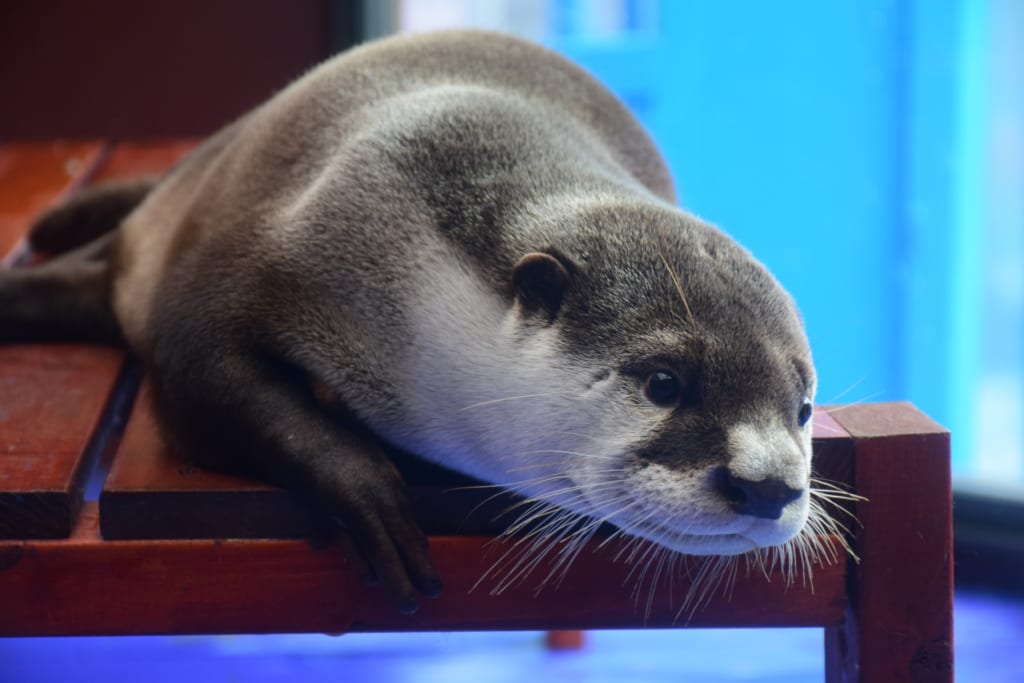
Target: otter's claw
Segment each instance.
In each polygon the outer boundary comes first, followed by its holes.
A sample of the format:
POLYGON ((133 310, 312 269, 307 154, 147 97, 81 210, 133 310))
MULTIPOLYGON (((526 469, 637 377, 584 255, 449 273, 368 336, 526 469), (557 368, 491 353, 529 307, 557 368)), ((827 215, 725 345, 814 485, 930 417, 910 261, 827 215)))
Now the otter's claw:
POLYGON ((403 614, 411 614, 418 610, 420 594, 429 598, 437 597, 442 592, 442 582, 430 557, 427 537, 418 526, 406 495, 404 483, 390 462, 376 461, 373 468, 354 468, 341 490, 330 495, 330 504, 335 510, 334 520, 338 523, 351 546, 348 553, 364 583, 372 585, 379 584, 403 614))

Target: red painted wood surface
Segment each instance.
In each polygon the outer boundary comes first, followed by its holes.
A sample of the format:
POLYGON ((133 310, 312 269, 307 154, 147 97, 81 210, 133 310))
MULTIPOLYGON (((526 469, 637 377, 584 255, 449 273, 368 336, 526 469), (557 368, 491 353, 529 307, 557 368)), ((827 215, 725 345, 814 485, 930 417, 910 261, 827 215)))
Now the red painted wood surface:
MULTIPOLYGON (((81 499, 89 464, 90 448, 100 428, 124 362, 124 352, 115 349, 67 344, 0 346, 0 538, 55 538, 69 535, 81 499)), ((0 148, 0 237, 11 243, 20 239, 37 213, 63 195, 91 181, 113 179, 161 171, 177 160, 192 143, 172 143, 109 146, 98 143, 61 144, 49 143, 11 145, 0 148)))
POLYGON ((10 143, 0 145, 0 257, 8 255, 23 236, 33 218, 63 195, 86 182, 105 158, 105 146, 100 142, 40 142, 36 143, 10 143))
POLYGON ((92 182, 96 183, 109 180, 127 179, 136 177, 162 174, 198 144, 196 140, 155 140, 143 142, 118 143, 111 146, 108 161, 97 172, 92 182))
MULTIPOLYGON (((0 538, 55 537, 68 535, 79 505, 84 473, 81 457, 97 425, 118 361, 110 351, 70 345, 0 346, 0 538)), ((0 147, 0 255, 12 254, 36 214, 87 181, 105 160, 105 146, 100 142, 7 144, 0 147)))
POLYGON ((85 454, 97 428, 122 362, 122 352, 114 349, 68 345, 0 346, 0 382, 4 390, 0 398, 0 538, 52 538, 68 536, 80 504, 85 481, 85 454))
MULTIPOLYGON (((466 515, 488 491, 467 491, 468 499, 445 500, 447 486, 424 477, 409 483, 419 519, 432 534, 432 554, 447 585, 445 597, 436 603, 426 602, 417 617, 400 618, 382 597, 355 584, 337 551, 312 552, 303 541, 239 540, 243 538, 294 536, 304 529, 285 525, 303 523, 293 500, 272 487, 191 467, 162 445, 149 409, 144 385, 101 497, 104 547, 138 550, 150 557, 168 547, 197 554, 192 559, 178 559, 190 576, 207 576, 215 572, 205 565, 207 549, 231 547, 239 552, 308 553, 307 561, 343 563, 331 570, 347 576, 329 579, 330 588, 317 598, 281 599, 306 615, 300 625, 276 612, 229 623, 192 614, 211 631, 310 630, 318 631, 381 630, 641 627, 686 622, 675 614, 686 583, 677 579, 671 603, 664 584, 655 599, 656 611, 647 621, 630 594, 627 564, 611 561, 618 546, 611 544, 603 556, 584 552, 560 589, 544 591, 537 600, 530 590, 532 583, 498 598, 489 595, 486 582, 477 592, 469 590, 498 556, 481 548, 488 537, 470 535, 450 536, 454 531, 466 532, 466 515), (115 539, 197 539, 173 541, 110 540, 115 539)), ((845 603, 845 562, 814 570, 814 590, 800 581, 786 589, 782 577, 744 576, 729 601, 720 593, 709 607, 696 613, 690 625, 826 624, 845 603)), ((827 414, 820 413, 815 420, 824 467, 834 477, 845 468, 840 459, 849 452, 836 447, 850 438, 827 414)), ((268 578, 265 587, 240 584, 232 569, 231 583, 241 592, 227 595, 219 582, 212 608, 220 615, 233 612, 216 600, 247 601, 254 595, 288 595, 296 589, 284 577, 268 578)), ((168 628, 191 632, 197 625, 161 626, 150 623, 125 632, 146 632, 168 628)), ((296 570, 305 580, 323 569, 304 567, 296 570)), ((262 566, 270 560, 246 558, 244 562, 262 566)))
POLYGON ((861 560, 852 570, 851 609, 843 626, 826 630, 828 681, 859 682, 887 681, 946 682, 953 680, 952 608, 953 588, 951 489, 948 432, 908 404, 866 404, 847 407, 834 413, 836 420, 852 435, 854 446, 855 487, 868 500, 855 505, 861 525, 853 545, 861 560))
POLYGON ((120 444, 103 487, 100 500, 102 534, 107 539, 215 538, 298 538, 310 535, 313 526, 304 510, 291 495, 278 488, 232 476, 207 471, 191 466, 185 459, 170 451, 161 438, 150 408, 148 386, 143 383, 120 444))
MULTIPOLYGON (((308 632, 604 628, 683 625, 687 617, 678 615, 680 596, 688 587, 683 577, 675 582, 671 599, 664 583, 655 597, 649 617, 630 595, 629 565, 612 561, 609 550, 583 553, 559 587, 535 594, 532 582, 492 596, 487 582, 473 588, 495 559, 486 536, 432 536, 430 549, 446 584, 442 597, 424 601, 415 616, 400 615, 379 590, 362 586, 340 551, 331 548, 315 550, 301 540, 108 541, 99 539, 95 508, 86 510, 72 539, 0 543, 0 635, 308 632)), ((814 592, 799 584, 787 587, 779 575, 769 583, 761 576, 740 574, 730 597, 719 594, 690 620, 690 626, 815 625, 840 623, 845 605, 845 571, 841 564, 817 570, 814 592)))
MULTIPOLYGON (((150 408, 147 385, 144 381, 100 496, 101 532, 108 539, 210 538, 306 538, 313 532, 313 523, 306 508, 287 491, 255 481, 204 470, 191 465, 184 457, 169 450, 162 440, 150 408)), ((411 504, 422 529, 429 534, 498 534, 511 520, 501 514, 519 499, 508 493, 497 495, 494 489, 481 487, 478 482, 422 462, 401 453, 391 453, 406 482, 411 504)))
MULTIPOLYGON (((850 491, 853 486, 853 458, 852 441, 849 435, 830 412, 833 408, 817 407, 813 416, 813 447, 812 476, 819 481, 819 486, 837 486, 850 491)), ((852 505, 844 505, 851 515, 853 512, 852 505)))
MULTIPOLYGON (((262 483, 196 468, 164 444, 150 409, 147 385, 143 384, 101 494, 101 530, 106 539, 207 538, 301 538, 309 536, 313 525, 302 505, 285 491, 262 483)), ((510 520, 501 518, 501 512, 517 500, 510 495, 495 498, 493 489, 476 487, 474 482, 437 468, 421 465, 411 470, 409 461, 396 454, 409 488, 410 498, 420 523, 427 533, 498 533, 510 520)), ((850 458, 852 451, 848 435, 825 411, 815 414, 815 475, 842 485, 851 480, 850 458)))
POLYGON ((548 649, 555 651, 573 651, 582 649, 585 645, 586 641, 586 635, 585 631, 575 630, 561 630, 559 631, 550 631, 546 634, 545 643, 548 649))

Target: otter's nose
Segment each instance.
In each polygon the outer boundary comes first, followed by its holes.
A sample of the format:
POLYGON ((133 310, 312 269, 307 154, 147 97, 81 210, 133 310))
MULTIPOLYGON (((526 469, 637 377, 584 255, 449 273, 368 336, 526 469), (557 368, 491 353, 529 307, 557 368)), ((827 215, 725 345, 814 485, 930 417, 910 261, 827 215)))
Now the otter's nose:
POLYGON ((801 496, 802 491, 791 488, 781 480, 769 478, 759 481, 753 481, 734 476, 727 468, 721 467, 715 471, 715 486, 737 513, 768 519, 779 519, 785 506, 801 496))

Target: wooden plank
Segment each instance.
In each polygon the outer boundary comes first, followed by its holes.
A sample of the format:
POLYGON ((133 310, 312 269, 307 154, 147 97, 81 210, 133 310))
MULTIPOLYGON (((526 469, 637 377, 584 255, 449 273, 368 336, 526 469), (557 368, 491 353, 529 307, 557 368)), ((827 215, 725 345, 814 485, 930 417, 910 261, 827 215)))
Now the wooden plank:
MULTIPOLYGON (((687 622, 687 615, 679 615, 680 601, 690 584, 679 575, 671 588, 663 582, 653 596, 651 612, 645 616, 645 593, 639 605, 630 594, 636 579, 626 561, 614 561, 614 549, 592 546, 582 553, 561 584, 536 594, 533 582, 511 588, 500 595, 491 595, 488 581, 473 589, 496 557, 488 536, 432 536, 431 553, 447 586, 440 599, 424 601, 415 616, 400 615, 379 590, 363 587, 339 550, 315 550, 300 540, 109 541, 99 538, 95 508, 87 508, 72 539, 0 543, 0 635, 74 635, 97 634, 310 632, 605 628, 689 626, 797 626, 839 624, 845 608, 845 570, 841 563, 815 570, 813 590, 799 581, 790 586, 776 573, 768 583, 762 575, 740 572, 730 595, 719 592, 687 622)), ((546 573, 543 564, 534 576, 546 573)))
MULTIPOLYGON (((80 455, 84 452, 105 399, 94 395, 96 391, 105 391, 102 368, 112 368, 110 352, 71 346, 37 346, 17 345, 0 348, 0 538, 67 536, 80 500, 83 472, 80 455)), ((26 249, 15 250, 35 215, 88 180, 105 158, 105 147, 101 142, 49 143, 6 144, 0 147, 0 255, 6 253, 5 263, 13 262, 26 249)))
POLYGON ((856 513, 863 525, 856 536, 854 547, 861 562, 851 569, 853 596, 845 625, 827 629, 826 638, 831 645, 826 665, 829 681, 925 681, 948 682, 953 680, 952 633, 953 565, 949 433, 907 403, 853 405, 832 414, 854 439, 856 491, 868 499, 856 505, 856 513))
MULTIPOLYGON (((4 389, 0 396, 0 538, 53 538, 69 535, 92 461, 103 455, 111 427, 118 417, 107 413, 124 361, 123 351, 67 344, 0 346, 0 380, 4 389)), ((162 170, 179 158, 192 143, 162 143, 120 146, 112 150, 98 143, 67 145, 40 143, 0 147, 0 229, 8 238, 25 231, 37 211, 91 179, 114 179, 162 170)))
POLYGON ((297 501, 283 490, 239 478, 198 469, 168 449, 161 438, 150 405, 148 384, 143 383, 100 496, 102 535, 108 539, 244 538, 293 538, 310 536, 312 529, 311 521, 297 501))
MULTIPOLYGON (((197 140, 186 139, 182 140, 152 140, 144 142, 129 142, 113 144, 109 147, 106 162, 93 177, 90 184, 152 176, 157 177, 165 173, 198 144, 197 140)), ((117 385, 117 395, 111 402, 111 409, 118 412, 109 416, 110 428, 104 436, 106 443, 96 463, 93 479, 102 482, 114 456, 138 388, 140 370, 133 364, 122 366, 122 374, 117 385)))
POLYGON ((858 526, 853 500, 844 500, 833 495, 827 499, 823 496, 836 491, 854 492, 854 448, 853 439, 835 418, 832 412, 841 412, 845 406, 817 407, 813 416, 814 433, 814 455, 812 475, 815 479, 814 487, 823 491, 822 505, 829 514, 844 527, 854 532, 858 526))
MULTIPOLYGON (((184 457, 168 449, 161 438, 150 407, 148 386, 144 383, 100 497, 102 535, 107 539, 212 538, 304 538, 313 533, 313 522, 302 504, 285 491, 246 479, 210 472, 190 465, 184 457)), ((427 533, 491 534, 500 532, 511 521, 500 514, 519 499, 508 493, 495 497, 495 490, 460 475, 418 461, 403 454, 391 452, 406 480, 415 514, 427 533)), ((815 417, 816 475, 839 484, 850 481, 851 442, 845 431, 826 413, 818 411, 815 417)))
POLYGON ((97 141, 71 143, 61 142, 12 143, 0 145, 0 256, 10 255, 23 236, 34 216, 70 192, 85 183, 105 160, 106 146, 97 141))
POLYGON ((108 163, 97 173, 93 182, 130 178, 162 174, 168 170, 180 159, 197 145, 199 141, 187 139, 181 140, 174 139, 142 142, 117 143, 111 151, 108 163))
MULTIPOLYGON (((184 457, 169 450, 161 438, 150 406, 148 385, 144 382, 100 496, 102 535, 108 539, 263 538, 305 538, 313 534, 314 524, 305 506, 286 491, 254 481, 212 472, 192 466, 184 457)), ((517 499, 508 493, 495 496, 495 489, 481 487, 477 482, 397 452, 391 452, 409 487, 410 500, 421 526, 428 533, 449 533, 478 534, 499 532, 509 521, 500 519, 502 512, 517 499)))
POLYGON ((0 382, 4 388, 0 400, 0 538, 54 538, 68 535, 81 500, 84 484, 86 456, 123 360, 121 351, 96 347, 48 344, 0 347, 0 382))
POLYGON ((828 484, 852 490, 853 476, 852 440, 849 434, 835 418, 831 412, 841 410, 841 407, 817 407, 813 416, 813 476, 828 484))

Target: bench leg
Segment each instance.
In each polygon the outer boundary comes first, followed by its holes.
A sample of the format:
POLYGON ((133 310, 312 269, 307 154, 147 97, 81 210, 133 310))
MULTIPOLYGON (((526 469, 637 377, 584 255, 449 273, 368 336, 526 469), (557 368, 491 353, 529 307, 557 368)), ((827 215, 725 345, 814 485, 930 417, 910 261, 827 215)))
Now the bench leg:
POLYGON ((952 683, 953 677, 952 623, 953 572, 949 434, 907 404, 883 407, 870 405, 852 406, 834 416, 854 439, 856 492, 869 500, 855 506, 860 526, 853 546, 861 561, 850 565, 850 604, 845 624, 826 629, 826 680, 832 683, 899 681, 952 683))
POLYGON ((586 638, 586 632, 575 630, 556 630, 547 632, 545 641, 547 649, 553 651, 560 651, 579 650, 583 648, 586 638))

